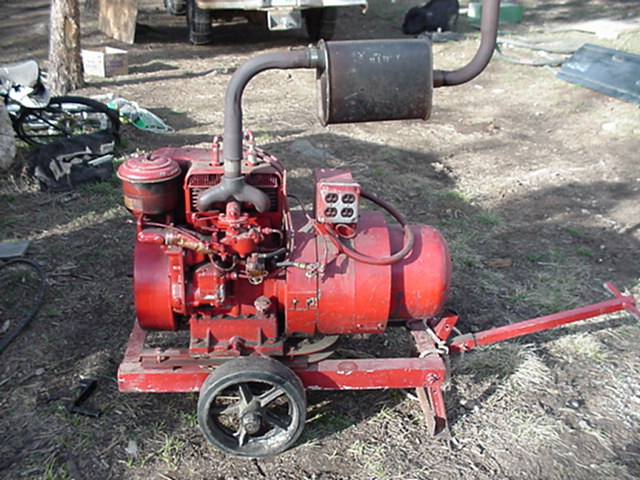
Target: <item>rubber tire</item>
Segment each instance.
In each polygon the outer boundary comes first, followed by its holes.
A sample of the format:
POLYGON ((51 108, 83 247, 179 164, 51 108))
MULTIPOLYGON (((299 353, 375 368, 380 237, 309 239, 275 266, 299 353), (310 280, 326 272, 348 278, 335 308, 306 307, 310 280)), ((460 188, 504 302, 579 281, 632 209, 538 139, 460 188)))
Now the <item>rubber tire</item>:
POLYGON ((198 402, 198 420, 200 428, 206 439, 217 448, 228 454, 241 457, 260 458, 275 455, 289 448, 299 437, 303 430, 306 417, 306 397, 302 382, 291 370, 275 359, 264 357, 242 357, 227 362, 212 372, 202 385, 198 402), (240 429, 234 432, 217 422, 211 411, 217 396, 229 388, 248 383, 271 385, 282 392, 277 398, 268 402, 263 407, 270 405, 277 399, 286 398, 288 411, 286 420, 290 423, 284 428, 272 428, 263 433, 255 435, 248 434, 248 441, 242 446, 235 435, 240 429))
POLYGON ((164 4, 166 9, 169 14, 176 16, 186 15, 186 2, 183 0, 164 0, 164 4))
POLYGON ((325 8, 317 8, 305 10, 304 14, 307 33, 309 40, 315 43, 321 39, 330 40, 333 38, 336 28, 338 8, 336 7, 327 7, 325 8))
POLYGON ((22 108, 14 122, 14 127, 19 138, 32 145, 44 145, 63 138, 68 138, 76 135, 90 133, 101 130, 109 130, 114 133, 118 133, 120 126, 120 122, 118 112, 110 108, 105 104, 95 100, 83 97, 69 96, 59 96, 51 98, 48 106, 42 109, 34 109, 22 108), (45 114, 51 119, 57 116, 70 115, 59 105, 72 104, 80 105, 84 107, 82 111, 101 114, 104 123, 93 129, 85 124, 83 130, 76 132, 60 131, 58 135, 54 135, 40 138, 29 133, 25 126, 29 124, 29 119, 33 117, 39 117, 45 114))
POLYGON ((186 7, 186 13, 187 25, 189 33, 189 41, 195 45, 203 45, 211 43, 213 37, 212 33, 213 29, 212 24, 212 14, 211 10, 207 10, 201 9, 196 5, 195 0, 187 0, 186 7))

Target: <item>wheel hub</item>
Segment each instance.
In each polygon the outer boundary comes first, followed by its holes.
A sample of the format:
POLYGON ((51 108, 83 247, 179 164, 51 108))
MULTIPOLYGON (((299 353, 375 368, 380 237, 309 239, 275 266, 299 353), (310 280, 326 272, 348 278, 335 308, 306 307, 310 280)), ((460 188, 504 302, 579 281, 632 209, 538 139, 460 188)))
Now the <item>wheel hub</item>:
POLYGON ((253 435, 259 432, 262 426, 262 416, 260 412, 256 411, 251 411, 243 414, 241 420, 242 426, 248 434, 253 435))

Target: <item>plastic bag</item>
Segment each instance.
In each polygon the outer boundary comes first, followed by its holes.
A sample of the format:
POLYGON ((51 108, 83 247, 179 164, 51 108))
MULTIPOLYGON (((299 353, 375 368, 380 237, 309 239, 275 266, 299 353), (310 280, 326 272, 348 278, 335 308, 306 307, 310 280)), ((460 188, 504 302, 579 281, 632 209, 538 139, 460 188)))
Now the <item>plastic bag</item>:
POLYGON ((104 95, 97 95, 90 98, 104 102, 111 108, 118 111, 121 119, 132 124, 137 128, 155 133, 169 133, 174 131, 174 129, 157 116, 148 110, 143 108, 136 102, 124 99, 119 97, 113 93, 109 93, 104 95))

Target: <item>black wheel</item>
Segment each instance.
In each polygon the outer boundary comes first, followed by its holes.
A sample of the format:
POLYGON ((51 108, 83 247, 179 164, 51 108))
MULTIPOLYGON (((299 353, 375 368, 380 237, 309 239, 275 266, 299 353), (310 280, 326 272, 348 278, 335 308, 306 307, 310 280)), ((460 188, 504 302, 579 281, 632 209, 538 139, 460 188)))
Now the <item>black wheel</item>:
POLYGON ((211 10, 207 10, 201 9, 196 5, 195 0, 187 0, 186 5, 186 11, 187 25, 189 32, 189 41, 195 45, 201 45, 211 43, 212 39, 212 15, 211 10))
POLYGON ((206 380, 201 389, 198 404, 198 419, 200 428, 207 440, 222 451, 235 456, 258 458, 274 455, 287 449, 296 441, 303 429, 306 416, 306 400, 302 382, 291 370, 274 359, 261 357, 242 357, 228 362, 217 368, 206 380))
POLYGON ((88 98, 68 96, 52 97, 48 106, 42 109, 30 109, 22 108, 15 121, 14 126, 19 137, 28 143, 36 145, 41 145, 76 135, 91 133, 102 130, 118 131, 120 123, 117 111, 111 109, 102 103, 88 98))
POLYGON ((176 16, 185 15, 186 11, 186 4, 185 0, 164 0, 164 4, 167 11, 169 13, 176 16))
POLYGON ((335 32, 337 17, 337 7, 328 7, 326 8, 317 8, 306 10, 304 12, 307 35, 312 42, 316 42, 322 39, 327 40, 331 40, 335 32))

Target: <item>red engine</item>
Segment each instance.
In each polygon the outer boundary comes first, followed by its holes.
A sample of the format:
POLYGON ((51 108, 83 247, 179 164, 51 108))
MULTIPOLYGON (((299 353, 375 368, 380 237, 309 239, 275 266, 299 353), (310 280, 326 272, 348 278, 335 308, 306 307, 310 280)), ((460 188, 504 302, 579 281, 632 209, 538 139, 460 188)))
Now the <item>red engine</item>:
POLYGON ((449 291, 451 268, 447 246, 438 231, 428 226, 408 226, 392 207, 362 190, 347 170, 318 170, 315 183, 315 215, 289 208, 284 167, 277 159, 255 148, 249 136, 239 174, 243 183, 263 193, 265 200, 260 212, 252 202, 235 200, 232 195, 209 195, 220 184, 225 174, 219 157, 220 145, 215 141, 213 149, 163 148, 147 156, 129 159, 117 172, 122 181, 126 205, 138 219, 135 252, 134 281, 136 311, 140 327, 149 330, 191 330, 189 353, 194 357, 235 356, 257 353, 268 355, 295 355, 286 339, 312 337, 318 334, 378 333, 384 331, 390 319, 431 318, 441 314, 449 291), (401 221, 401 226, 388 225, 382 212, 359 210, 362 196, 377 203, 401 221))

